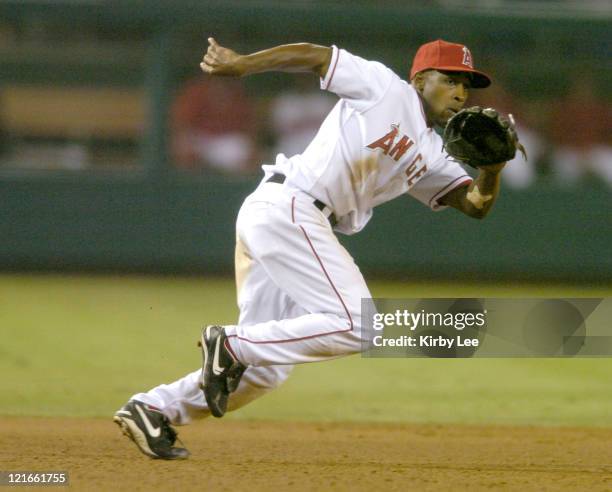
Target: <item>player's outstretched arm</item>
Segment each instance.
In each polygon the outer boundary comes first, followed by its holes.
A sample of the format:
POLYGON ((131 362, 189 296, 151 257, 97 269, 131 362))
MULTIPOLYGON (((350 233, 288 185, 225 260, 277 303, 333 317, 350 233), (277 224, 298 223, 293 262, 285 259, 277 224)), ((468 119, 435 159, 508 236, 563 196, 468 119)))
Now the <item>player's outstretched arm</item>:
POLYGON ((212 37, 208 39, 209 45, 200 66, 204 72, 212 75, 229 76, 242 76, 269 71, 300 72, 313 72, 324 78, 331 60, 332 48, 307 43, 289 44, 275 47, 247 55, 242 55, 220 45, 212 37))
POLYGON ((481 167, 478 177, 468 186, 461 187, 453 190, 439 200, 441 204, 450 206, 458 210, 471 217, 482 219, 489 213, 499 193, 501 171, 506 163, 496 164, 485 167, 481 167))

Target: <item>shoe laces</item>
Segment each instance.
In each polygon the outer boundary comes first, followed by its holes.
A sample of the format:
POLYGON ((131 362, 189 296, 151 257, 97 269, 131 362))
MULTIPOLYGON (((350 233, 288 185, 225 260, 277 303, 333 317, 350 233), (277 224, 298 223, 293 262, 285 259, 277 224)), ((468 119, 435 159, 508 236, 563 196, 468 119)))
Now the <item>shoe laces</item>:
POLYGON ((167 417, 163 416, 161 424, 162 430, 162 434, 169 444, 170 447, 173 447, 177 440, 179 442, 182 448, 186 448, 183 442, 178 436, 178 432, 171 426, 169 421, 167 417))

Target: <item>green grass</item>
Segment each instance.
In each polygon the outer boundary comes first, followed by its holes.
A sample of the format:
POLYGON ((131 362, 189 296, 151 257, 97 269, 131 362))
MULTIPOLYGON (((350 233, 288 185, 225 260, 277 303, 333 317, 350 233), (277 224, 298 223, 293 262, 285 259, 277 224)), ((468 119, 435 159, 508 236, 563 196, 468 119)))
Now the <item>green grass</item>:
MULTIPOLYGON (((152 277, 21 275, 0 275, 0 415, 108 416, 132 394, 175 379, 198 367, 201 359, 195 345, 201 324, 210 323, 233 323, 237 315, 233 283, 230 279, 152 277)), ((298 366, 289 381, 280 389, 233 414, 227 418, 278 420, 495 423, 549 425, 612 425, 612 359, 473 359, 455 360, 429 359, 363 359, 358 356, 323 363, 298 366)), ((478 284, 371 282, 372 295, 382 297, 486 296, 493 297, 611 296, 611 289, 564 286, 526 286, 478 284)))

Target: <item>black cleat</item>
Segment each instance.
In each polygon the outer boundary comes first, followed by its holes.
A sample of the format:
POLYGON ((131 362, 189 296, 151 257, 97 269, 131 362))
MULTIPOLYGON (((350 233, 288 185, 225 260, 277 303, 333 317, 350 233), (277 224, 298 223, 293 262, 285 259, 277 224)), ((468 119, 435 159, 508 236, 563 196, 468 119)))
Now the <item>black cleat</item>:
POLYGON ((173 447, 177 437, 177 433, 171 426, 167 418, 159 410, 154 407, 138 401, 132 400, 115 413, 113 420, 121 429, 123 433, 133 441, 144 454, 153 458, 170 460, 181 459, 186 459, 190 454, 188 450, 183 448, 173 447))
POLYGON ((246 368, 243 364, 236 359, 230 351, 224 329, 220 326, 208 326, 202 330, 201 339, 198 343, 202 350, 203 365, 200 386, 204 393, 205 398, 212 415, 216 417, 222 417, 226 411, 229 394, 235 391, 246 368))

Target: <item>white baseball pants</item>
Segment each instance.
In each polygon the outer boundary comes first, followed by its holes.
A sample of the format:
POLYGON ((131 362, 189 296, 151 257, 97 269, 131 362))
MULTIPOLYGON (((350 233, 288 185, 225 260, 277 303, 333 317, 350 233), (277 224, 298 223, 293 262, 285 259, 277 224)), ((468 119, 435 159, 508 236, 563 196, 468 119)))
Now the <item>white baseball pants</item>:
MULTIPOLYGON (((325 215, 315 206, 310 196, 285 184, 263 182, 243 203, 237 219, 236 270, 237 293, 240 316, 238 325, 225 327, 229 342, 238 359, 248 366, 236 391, 229 398, 228 411, 239 408, 281 384, 288 377, 293 364, 320 361, 360 352, 361 348, 361 299, 371 297, 362 275, 352 258, 335 236, 325 215)), ((202 392, 199 387, 200 368, 173 383, 159 386, 146 393, 135 394, 132 398, 159 407, 174 425, 188 424, 192 419, 210 415, 202 392)))

